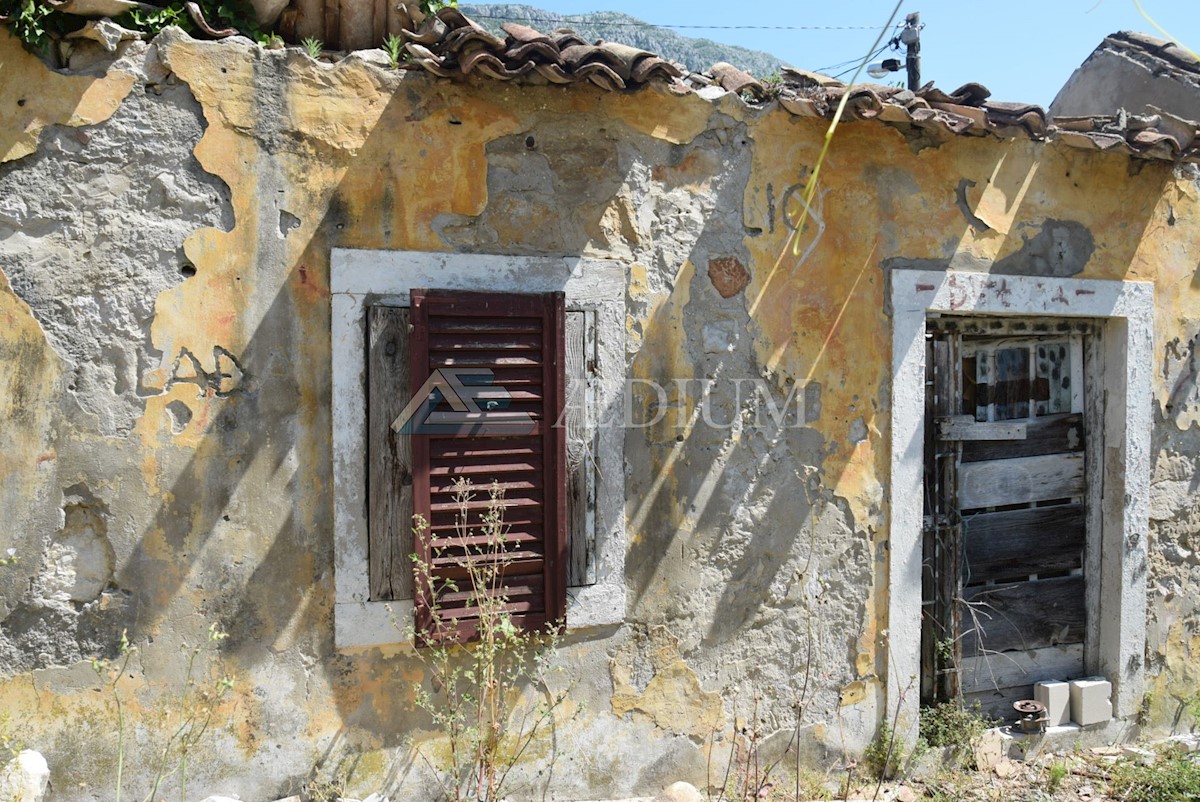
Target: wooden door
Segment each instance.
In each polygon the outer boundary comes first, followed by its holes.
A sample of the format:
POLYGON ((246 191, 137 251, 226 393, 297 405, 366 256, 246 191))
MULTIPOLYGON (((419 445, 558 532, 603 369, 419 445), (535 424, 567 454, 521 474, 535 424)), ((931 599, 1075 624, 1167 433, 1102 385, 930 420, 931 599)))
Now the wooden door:
POLYGON ((987 713, 1010 719, 1012 701, 1033 697, 1032 683, 1046 679, 1072 679, 1084 675, 1087 626, 1085 561, 1086 521, 1084 342, 1087 326, 1041 322, 959 320, 942 318, 930 324, 926 479, 925 598, 923 696, 927 702, 951 697, 980 703, 987 713))

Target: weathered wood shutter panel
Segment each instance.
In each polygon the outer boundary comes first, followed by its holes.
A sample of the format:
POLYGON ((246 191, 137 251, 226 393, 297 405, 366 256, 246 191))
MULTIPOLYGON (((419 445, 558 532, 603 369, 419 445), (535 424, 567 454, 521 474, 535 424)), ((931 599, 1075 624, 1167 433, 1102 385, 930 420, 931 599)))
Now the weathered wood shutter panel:
POLYGON ((955 487, 960 447, 940 438, 933 421, 956 414, 958 401, 960 337, 935 331, 927 341, 925 521, 923 561, 922 698, 925 703, 956 697, 959 691, 959 675, 956 669, 962 658, 958 599, 961 588, 961 547, 962 531, 956 499, 946 496, 946 489, 955 487))
POLYGON ((410 438, 392 431, 391 424, 409 401, 409 309, 372 305, 368 310, 367 376, 368 380, 368 531, 369 591, 371 600, 398 600, 411 598, 413 590, 412 486, 410 438))
MULTIPOLYGON (((417 538, 417 554, 432 569, 431 587, 418 586, 414 604, 417 630, 428 635, 453 631, 460 639, 473 636, 479 612, 465 583, 468 563, 486 558, 465 543, 454 493, 455 478, 470 478, 477 496, 468 505, 465 526, 477 533, 488 506, 487 491, 494 481, 504 489, 504 520, 507 528, 502 585, 515 624, 531 629, 564 618, 566 578, 566 426, 555 425, 562 418, 565 394, 565 308, 563 294, 522 295, 413 290, 410 383, 414 388, 423 385, 433 372, 483 368, 492 371, 491 386, 477 390, 480 401, 503 399, 500 410, 491 410, 479 420, 481 427, 413 434, 414 511, 429 522, 429 528, 417 538), (526 414, 534 420, 524 431, 497 431, 492 424, 526 414)), ((447 412, 451 407, 443 401, 434 411, 447 412)))
POLYGON ((566 400, 565 421, 567 433, 567 483, 568 556, 567 583, 570 587, 594 584, 596 580, 595 551, 596 496, 594 390, 591 381, 595 363, 595 311, 576 310, 566 312, 565 370, 566 374, 566 400))

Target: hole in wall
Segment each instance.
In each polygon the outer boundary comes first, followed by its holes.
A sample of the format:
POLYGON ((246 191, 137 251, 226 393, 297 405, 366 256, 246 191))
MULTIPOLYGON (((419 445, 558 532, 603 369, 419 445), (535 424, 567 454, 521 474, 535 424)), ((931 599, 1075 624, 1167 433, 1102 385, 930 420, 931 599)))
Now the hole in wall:
POLYGON ((286 238, 291 231, 299 227, 301 223, 300 219, 296 216, 285 210, 281 209, 279 213, 279 230, 282 237, 286 238))
POLYGON ((191 262, 185 262, 180 267, 180 273, 185 277, 189 278, 196 275, 197 269, 191 262))
POLYGON ((189 407, 183 402, 178 399, 167 404, 165 408, 166 413, 170 421, 171 429, 173 434, 179 434, 186 428, 191 419, 193 414, 189 407))

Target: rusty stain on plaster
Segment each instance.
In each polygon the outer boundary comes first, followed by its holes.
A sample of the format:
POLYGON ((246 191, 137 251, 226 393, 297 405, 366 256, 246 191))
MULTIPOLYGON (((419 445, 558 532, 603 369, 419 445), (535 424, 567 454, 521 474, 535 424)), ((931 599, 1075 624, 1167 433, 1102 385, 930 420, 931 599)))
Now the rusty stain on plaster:
POLYGON ((708 265, 708 276, 717 292, 724 298, 728 299, 743 291, 750 281, 750 273, 740 260, 732 256, 727 256, 710 259, 708 265))

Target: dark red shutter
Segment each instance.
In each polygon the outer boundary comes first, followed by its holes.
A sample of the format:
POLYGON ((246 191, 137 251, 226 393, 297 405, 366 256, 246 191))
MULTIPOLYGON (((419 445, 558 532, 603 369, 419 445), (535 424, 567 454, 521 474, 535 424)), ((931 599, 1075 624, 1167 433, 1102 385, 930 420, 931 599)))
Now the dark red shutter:
MULTIPOLYGON (((566 429, 560 422, 565 398, 565 307, 563 293, 503 294, 429 290, 412 290, 411 387, 417 393, 434 372, 484 368, 492 371, 491 388, 478 388, 482 403, 505 396, 500 410, 488 410, 480 427, 412 434, 414 512, 429 522, 429 528, 417 538, 417 553, 423 564, 432 566, 432 583, 417 582, 415 597, 416 630, 425 637, 452 632, 465 641, 475 634, 479 612, 471 603, 464 560, 479 559, 456 543, 461 539, 453 487, 456 477, 470 478, 476 496, 468 511, 468 527, 478 532, 493 481, 504 488, 504 518, 508 531, 505 542, 506 562, 502 583, 514 624, 529 629, 564 620, 566 581, 566 429), (516 417, 519 431, 494 427, 516 417), (457 589, 445 587, 447 578, 458 583, 457 589)), ((451 405, 443 400, 433 412, 452 413, 451 405)))

